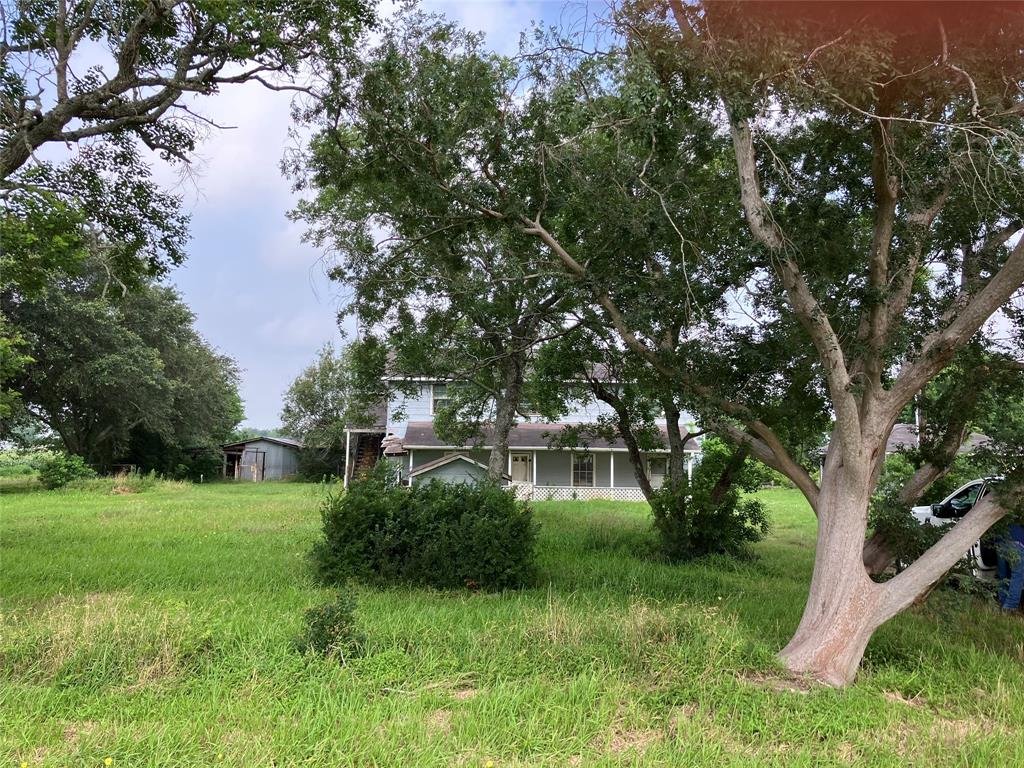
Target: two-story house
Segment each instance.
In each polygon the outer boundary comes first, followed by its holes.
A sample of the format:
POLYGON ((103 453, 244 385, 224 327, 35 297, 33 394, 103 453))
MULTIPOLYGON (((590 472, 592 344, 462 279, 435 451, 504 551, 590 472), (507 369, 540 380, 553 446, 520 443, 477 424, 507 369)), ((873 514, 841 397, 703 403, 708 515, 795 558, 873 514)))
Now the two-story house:
MULTIPOLYGON (((541 500, 594 499, 643 500, 623 440, 589 439, 586 446, 564 447, 555 440, 567 427, 597 423, 600 416, 615 416, 611 407, 601 401, 573 402, 567 414, 557 423, 521 419, 510 433, 506 481, 518 486, 519 494, 541 500)), ((434 380, 406 381, 412 385, 412 395, 396 394, 374 414, 375 423, 368 427, 347 429, 346 445, 346 483, 358 469, 369 467, 381 457, 398 465, 404 481, 410 484, 436 478, 452 481, 484 479, 491 446, 486 428, 482 436, 468 445, 449 445, 434 430, 433 417, 448 399, 448 383, 434 380)), ((644 456, 644 469, 654 486, 659 487, 667 474, 668 449, 648 452, 644 456)), ((692 439, 686 444, 687 470, 691 470, 701 445, 692 439)), ((693 423, 684 415, 682 423, 693 423)))

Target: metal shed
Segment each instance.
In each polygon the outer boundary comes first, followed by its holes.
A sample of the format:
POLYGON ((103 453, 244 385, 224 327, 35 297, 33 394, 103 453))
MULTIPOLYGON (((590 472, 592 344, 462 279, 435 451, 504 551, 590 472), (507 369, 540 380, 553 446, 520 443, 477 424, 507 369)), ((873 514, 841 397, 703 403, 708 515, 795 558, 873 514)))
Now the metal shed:
POLYGON ((301 441, 289 438, 263 436, 221 446, 224 457, 224 477, 240 480, 255 481, 282 479, 296 474, 298 470, 299 453, 303 446, 301 441))

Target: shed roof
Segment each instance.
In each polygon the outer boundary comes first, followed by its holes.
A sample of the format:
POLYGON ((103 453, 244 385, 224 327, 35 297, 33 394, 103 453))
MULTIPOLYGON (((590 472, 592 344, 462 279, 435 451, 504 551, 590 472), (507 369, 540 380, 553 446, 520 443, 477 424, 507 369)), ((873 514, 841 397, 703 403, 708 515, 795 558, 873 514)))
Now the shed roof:
POLYGON ((224 450, 235 447, 244 446, 251 443, 264 441, 292 448, 299 449, 304 447, 302 441, 293 438, 283 437, 261 436, 256 436, 244 440, 221 445, 224 450))

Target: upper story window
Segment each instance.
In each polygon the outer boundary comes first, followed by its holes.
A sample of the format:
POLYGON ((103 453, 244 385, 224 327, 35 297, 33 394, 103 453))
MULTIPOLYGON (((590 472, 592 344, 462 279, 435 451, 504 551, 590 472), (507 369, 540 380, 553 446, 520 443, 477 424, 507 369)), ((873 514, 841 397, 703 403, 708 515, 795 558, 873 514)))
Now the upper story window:
POLYGON ((432 384, 431 407, 431 415, 435 414, 440 409, 447 408, 449 401, 446 384, 432 384))
POLYGON ((573 453, 572 476, 572 485, 589 487, 594 485, 594 458, 593 454, 573 453))

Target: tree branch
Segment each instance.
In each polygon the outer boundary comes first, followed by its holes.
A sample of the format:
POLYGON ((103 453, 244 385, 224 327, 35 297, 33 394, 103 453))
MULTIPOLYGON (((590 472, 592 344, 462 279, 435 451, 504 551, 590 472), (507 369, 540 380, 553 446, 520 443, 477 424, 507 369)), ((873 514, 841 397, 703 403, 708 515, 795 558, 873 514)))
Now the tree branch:
POLYGON ((1018 241, 1001 269, 973 297, 961 295, 944 317, 948 323, 927 336, 918 355, 901 367, 886 397, 889 413, 897 413, 929 381, 949 362, 956 350, 965 344, 981 327, 1024 283, 1024 235, 1018 241))
POLYGON ((760 190, 756 167, 756 159, 749 122, 744 119, 734 119, 730 113, 729 119, 740 184, 741 200, 748 226, 755 238, 772 252, 776 271, 781 280, 795 314, 813 342, 824 367, 844 456, 854 460, 852 453, 859 447, 861 434, 859 413, 856 401, 850 390, 850 378, 841 344, 827 316, 813 295, 798 265, 786 252, 786 241, 781 229, 774 220, 760 190))

